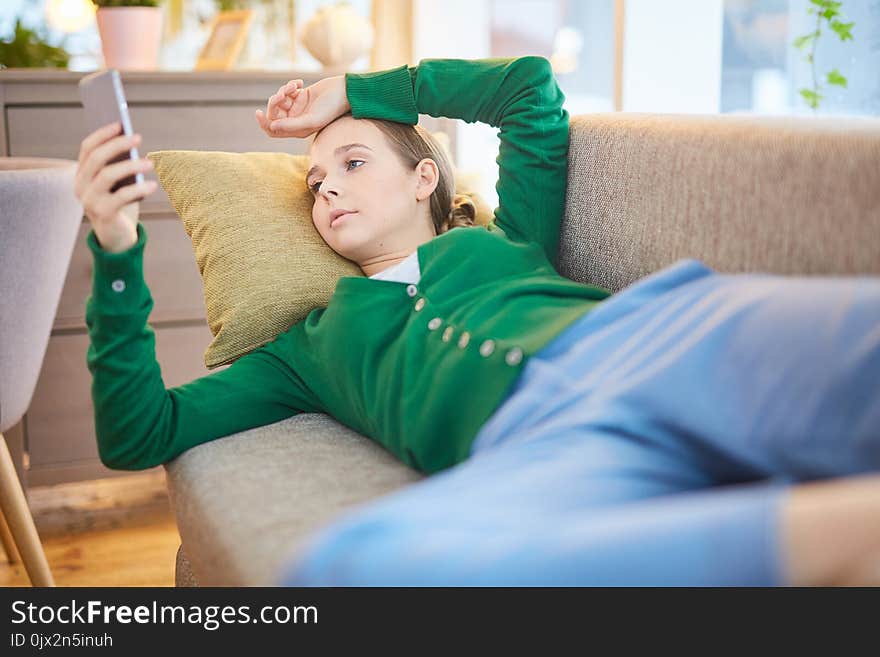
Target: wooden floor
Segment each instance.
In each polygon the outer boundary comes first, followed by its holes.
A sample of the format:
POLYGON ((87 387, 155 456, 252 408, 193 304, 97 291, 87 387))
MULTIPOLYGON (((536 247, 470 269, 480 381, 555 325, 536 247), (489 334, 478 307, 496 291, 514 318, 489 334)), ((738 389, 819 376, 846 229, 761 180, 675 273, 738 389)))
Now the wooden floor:
MULTIPOLYGON (((180 541, 168 498, 164 470, 156 470, 92 481, 31 488, 29 492, 30 506, 57 586, 173 586, 175 557, 180 541)), ((20 560, 12 565, 5 559, 0 545, 0 586, 29 586, 29 581, 20 560)))

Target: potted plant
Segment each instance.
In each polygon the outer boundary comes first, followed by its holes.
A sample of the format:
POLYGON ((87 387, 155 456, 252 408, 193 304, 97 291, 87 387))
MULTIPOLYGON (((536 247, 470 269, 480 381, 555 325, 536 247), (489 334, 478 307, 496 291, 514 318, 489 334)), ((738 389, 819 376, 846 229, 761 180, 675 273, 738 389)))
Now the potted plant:
POLYGON ((162 28, 162 8, 158 6, 158 0, 91 0, 97 6, 96 19, 101 40, 105 67, 129 70, 155 70, 158 66, 158 60, 162 28))

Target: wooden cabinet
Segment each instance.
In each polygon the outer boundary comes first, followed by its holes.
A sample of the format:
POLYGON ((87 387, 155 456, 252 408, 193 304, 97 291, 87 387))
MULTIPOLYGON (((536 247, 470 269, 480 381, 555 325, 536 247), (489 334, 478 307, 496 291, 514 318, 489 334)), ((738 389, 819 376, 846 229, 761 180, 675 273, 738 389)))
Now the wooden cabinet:
MULTIPOLYGON (((86 355, 89 342, 85 321, 85 302, 92 285, 92 257, 85 240, 90 224, 83 218, 57 311, 41 373, 27 415, 7 436, 25 485, 42 485, 122 474, 105 468, 98 459, 86 355)), ((232 71, 224 72, 121 72, 134 128, 144 137, 139 152, 174 149, 232 151, 264 151, 305 152, 305 140, 268 138, 259 128, 253 115, 284 82, 300 77, 307 86, 321 78, 315 72, 232 71)), ((141 219, 149 236, 144 255, 145 277, 155 303, 148 321, 156 333, 156 353, 166 387, 177 386, 209 373, 202 357, 212 338, 206 319, 202 284, 189 240, 162 187, 141 203, 141 219)), ((86 129, 76 85, 84 73, 44 69, 0 70, 0 144, 2 155, 52 157, 76 160, 86 129)), ((430 130, 445 130, 453 138, 454 120, 422 116, 419 122, 430 130)), ((156 180, 155 171, 144 176, 156 180)))

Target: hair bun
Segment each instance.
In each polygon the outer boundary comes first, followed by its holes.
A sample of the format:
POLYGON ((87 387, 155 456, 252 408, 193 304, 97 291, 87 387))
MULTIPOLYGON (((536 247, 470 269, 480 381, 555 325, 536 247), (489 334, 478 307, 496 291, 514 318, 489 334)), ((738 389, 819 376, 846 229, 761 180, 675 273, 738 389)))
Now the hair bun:
POLYGON ((448 223, 447 230, 455 227, 470 226, 474 225, 476 217, 476 206, 470 197, 464 194, 456 193, 453 199, 452 207, 447 216, 448 223))

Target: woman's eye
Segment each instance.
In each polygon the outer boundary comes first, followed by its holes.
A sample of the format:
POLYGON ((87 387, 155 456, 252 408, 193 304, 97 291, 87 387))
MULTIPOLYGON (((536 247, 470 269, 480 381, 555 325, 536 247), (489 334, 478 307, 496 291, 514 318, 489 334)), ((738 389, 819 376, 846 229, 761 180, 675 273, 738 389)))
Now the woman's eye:
MULTIPOLYGON (((322 181, 316 181, 311 184, 310 188, 313 193, 316 194, 318 193, 318 189, 322 181)), ((363 163, 366 161, 353 159, 347 161, 346 165, 351 165, 352 163, 357 162, 363 163)))

